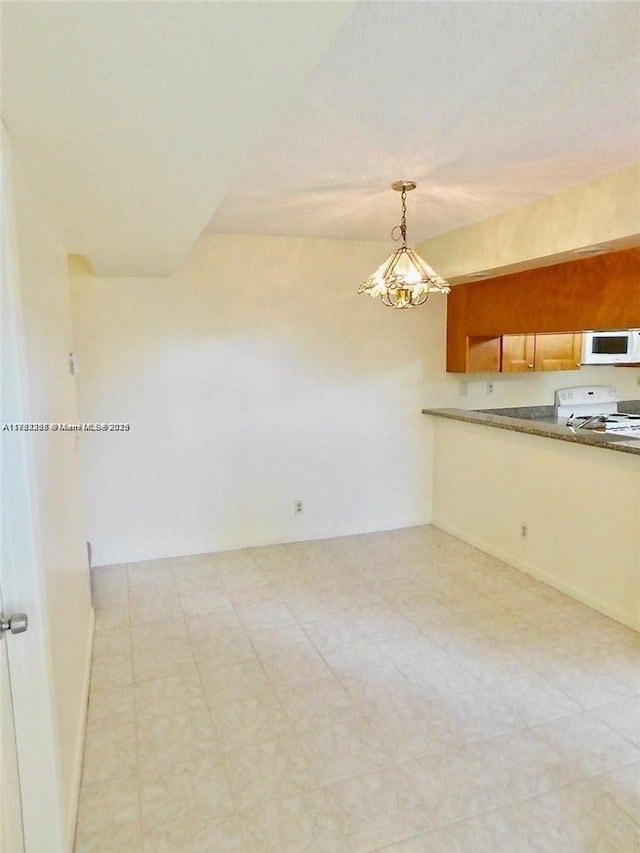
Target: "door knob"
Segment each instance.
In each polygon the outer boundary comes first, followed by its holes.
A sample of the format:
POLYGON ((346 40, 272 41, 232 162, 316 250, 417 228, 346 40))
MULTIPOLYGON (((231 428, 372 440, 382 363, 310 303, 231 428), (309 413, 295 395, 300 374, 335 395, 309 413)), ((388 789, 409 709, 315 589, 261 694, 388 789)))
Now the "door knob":
POLYGON ((17 634, 25 632, 28 627, 28 616, 24 613, 15 613, 6 619, 0 614, 0 635, 7 631, 11 631, 12 634, 17 634))

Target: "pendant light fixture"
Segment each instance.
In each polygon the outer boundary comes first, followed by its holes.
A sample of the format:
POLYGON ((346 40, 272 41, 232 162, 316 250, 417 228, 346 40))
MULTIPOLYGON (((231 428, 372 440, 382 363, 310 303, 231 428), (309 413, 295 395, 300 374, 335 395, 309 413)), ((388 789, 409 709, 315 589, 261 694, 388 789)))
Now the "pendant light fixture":
POLYGON ((416 188, 415 182, 402 180, 394 182, 391 186, 393 190, 401 192, 402 214, 401 223, 392 230, 391 235, 394 240, 402 240, 402 246, 398 249, 360 286, 358 293, 366 293, 373 298, 380 297, 385 306, 401 309, 415 307, 425 303, 430 292, 450 293, 450 285, 429 266, 419 255, 406 245, 406 194, 416 188))

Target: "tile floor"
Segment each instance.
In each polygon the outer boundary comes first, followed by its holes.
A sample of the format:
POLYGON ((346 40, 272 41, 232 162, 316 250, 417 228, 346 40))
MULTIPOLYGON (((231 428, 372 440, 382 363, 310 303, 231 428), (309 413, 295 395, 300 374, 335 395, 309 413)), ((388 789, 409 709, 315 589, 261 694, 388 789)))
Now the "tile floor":
POLYGON ((571 599, 430 526, 384 533, 102 568, 92 572, 97 625, 76 852, 323 853, 353 851, 495 853, 636 853, 640 848, 640 636, 571 599))

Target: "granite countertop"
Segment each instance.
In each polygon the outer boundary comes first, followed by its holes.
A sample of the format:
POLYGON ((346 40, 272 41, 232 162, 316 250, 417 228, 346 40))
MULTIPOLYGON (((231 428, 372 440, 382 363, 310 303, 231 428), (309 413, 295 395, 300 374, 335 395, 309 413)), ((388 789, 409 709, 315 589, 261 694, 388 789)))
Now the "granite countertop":
MULTIPOLYGON (((426 414, 513 431, 581 444, 589 445, 622 452, 640 455, 640 438, 633 438, 629 436, 613 435, 591 430, 575 430, 555 421, 553 405, 543 407, 525 407, 479 410, 469 410, 450 408, 426 408, 421 411, 426 414)), ((640 400, 633 401, 620 401, 618 411, 631 414, 640 414, 640 400)))

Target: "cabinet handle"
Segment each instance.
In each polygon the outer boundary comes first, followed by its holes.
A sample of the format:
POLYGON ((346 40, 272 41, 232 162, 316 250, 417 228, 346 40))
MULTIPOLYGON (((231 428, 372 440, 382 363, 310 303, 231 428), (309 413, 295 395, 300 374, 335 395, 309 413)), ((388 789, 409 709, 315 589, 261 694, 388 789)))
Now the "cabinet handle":
POLYGON ((527 366, 530 370, 534 368, 534 365, 532 364, 528 364, 527 366))

